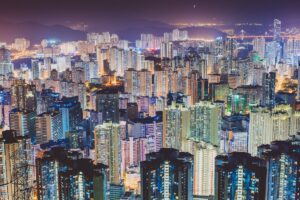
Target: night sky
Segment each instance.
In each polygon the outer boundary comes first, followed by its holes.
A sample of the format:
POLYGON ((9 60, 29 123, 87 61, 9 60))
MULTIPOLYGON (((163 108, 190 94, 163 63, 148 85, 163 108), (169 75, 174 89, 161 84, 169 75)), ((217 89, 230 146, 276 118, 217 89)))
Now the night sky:
POLYGON ((300 0, 206 0, 104 0, 18 0, 8 0, 6 1, 1 1, 1 6, 0 19, 7 21, 33 21, 48 24, 69 24, 81 22, 89 24, 94 24, 103 22, 112 23, 117 20, 145 19, 150 20, 156 20, 169 23, 178 22, 246 22, 270 22, 275 18, 279 18, 288 23, 297 23, 300 18, 300 11, 299 13, 300 4, 300 0))

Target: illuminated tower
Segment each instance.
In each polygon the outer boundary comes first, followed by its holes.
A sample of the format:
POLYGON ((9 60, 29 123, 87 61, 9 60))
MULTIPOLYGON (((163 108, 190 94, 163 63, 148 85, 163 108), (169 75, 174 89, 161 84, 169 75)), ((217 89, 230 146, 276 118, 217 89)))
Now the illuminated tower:
POLYGON ((58 200, 56 199, 65 200, 84 200, 88 199, 101 200, 106 200, 106 172, 107 174, 106 166, 102 164, 93 164, 92 160, 83 158, 82 154, 77 151, 68 151, 61 147, 55 147, 39 154, 36 160, 36 170, 37 198, 40 200, 58 200))
POLYGON ((65 137, 66 132, 70 131, 75 130, 76 126, 82 121, 83 117, 81 106, 79 100, 78 102, 78 97, 73 97, 67 98, 63 97, 60 101, 55 102, 53 105, 54 110, 58 111, 61 113, 62 125, 62 134, 63 132, 62 138, 66 138, 65 137))
POLYGON ((29 136, 33 137, 35 134, 35 121, 36 113, 32 111, 21 111, 16 109, 12 109, 9 115, 10 123, 10 129, 11 129, 16 131, 18 135, 23 136, 29 136))
POLYGON ((271 72, 269 73, 263 73, 263 77, 262 81, 263 87, 263 100, 262 105, 265 106, 270 107, 274 107, 275 105, 275 90, 276 78, 276 74, 275 72, 271 72))
POLYGON ((168 76, 168 71, 160 69, 159 70, 155 70, 154 75, 154 96, 159 97, 164 96, 162 97, 166 97, 168 92, 169 85, 168 76))
POLYGON ((300 143, 300 136, 299 134, 286 141, 275 141, 270 144, 272 145, 263 145, 259 147, 259 151, 260 157, 266 161, 267 165, 267 185, 266 198, 267 200, 280 199, 286 199, 293 200, 300 199, 300 143))
POLYGON ((298 82, 297 95, 297 99, 300 103, 300 62, 299 60, 298 67, 298 82))
POLYGON ((262 160, 256 157, 251 157, 250 154, 239 152, 235 152, 227 155, 220 155, 216 157, 215 166, 216 164, 216 181, 215 198, 219 200, 240 200, 265 199, 266 169, 262 160))
POLYGON ((95 144, 95 158, 96 162, 102 163, 108 166, 109 168, 109 175, 110 173, 109 179, 110 183, 115 184, 120 184, 121 178, 121 146, 120 129, 120 125, 111 122, 107 122, 103 124, 96 126, 94 130, 95 144))
POLYGON ((106 75, 105 68, 104 60, 105 61, 106 59, 107 61, 109 56, 108 52, 110 52, 106 49, 102 49, 101 47, 97 47, 96 52, 98 65, 99 73, 100 76, 106 75))
POLYGON ((189 140, 187 152, 191 153, 194 157, 194 165, 193 170, 194 176, 193 183, 194 181, 193 188, 193 194, 195 195, 206 196, 212 196, 214 195, 215 187, 214 180, 215 182, 215 157, 217 156, 218 152, 218 147, 215 146, 211 144, 200 141, 200 142, 189 140))
POLYGON ((22 80, 17 80, 12 86, 12 106, 13 108, 17 108, 21 110, 31 110, 35 111, 36 109, 36 86, 27 84, 22 80))
POLYGON ((0 74, 5 76, 8 77, 13 72, 14 68, 12 61, 11 63, 10 51, 7 49, 3 47, 0 47, 0 74))
POLYGON ((190 126, 190 114, 188 109, 179 104, 177 104, 173 103, 172 105, 164 109, 163 114, 163 138, 162 140, 164 149, 165 148, 172 148, 180 150, 186 145, 185 143, 188 137, 190 126))
POLYGON ((138 80, 139 96, 146 96, 151 97, 153 92, 152 87, 152 77, 151 72, 146 69, 142 69, 141 71, 138 71, 138 80))
POLYGON ((172 59, 173 57, 173 43, 171 42, 162 42, 160 46, 160 55, 161 59, 166 58, 172 59))
POLYGON ((50 113, 45 113, 41 114, 36 117, 35 125, 36 133, 36 143, 38 144, 42 144, 47 142, 51 140, 55 141, 59 139, 65 139, 62 130, 62 122, 61 113, 59 112, 54 112, 50 113))
POLYGON ((274 33, 273 38, 273 40, 277 42, 280 42, 281 40, 281 21, 277 19, 275 19, 273 25, 273 35, 274 33))
POLYGON ((30 195, 33 184, 32 169, 31 167, 33 163, 32 160, 31 142, 29 136, 17 136, 17 132, 12 130, 2 131, 2 136, 0 139, 0 157, 2 162, 0 166, 1 175, 0 184, 0 199, 7 200, 26 199, 30 199, 30 195))
POLYGON ((102 120, 105 121, 111 121, 114 123, 118 123, 119 121, 119 97, 118 90, 117 90, 113 88, 109 88, 99 91, 97 91, 95 95, 96 97, 96 111, 101 113, 102 115, 102 120))
POLYGON ((248 152, 253 155, 257 155, 257 147, 264 144, 269 144, 273 141, 278 140, 287 140, 291 134, 293 135, 297 125, 296 114, 293 114, 292 109, 289 105, 281 105, 275 107, 271 110, 261 107, 253 109, 250 113, 249 135, 248 146, 248 152))
POLYGON ((204 141, 218 146, 219 144, 218 137, 218 133, 220 110, 218 106, 208 101, 200 101, 200 102, 190 107, 190 121, 191 125, 190 132, 190 136, 193 140, 198 141, 204 141))
POLYGON ((92 159, 75 159, 71 166, 70 166, 68 170, 61 172, 58 177, 59 191, 59 199, 64 200, 70 200, 68 199, 77 200, 84 200, 88 199, 99 200, 106 200, 106 180, 107 166, 100 164, 94 165, 92 159))
POLYGON ((133 95, 138 95, 139 86, 138 81, 138 73, 135 69, 131 68, 127 70, 126 69, 124 78, 125 80, 125 92, 133 95))
POLYGON ((193 156, 188 153, 184 153, 174 149, 162 149, 158 152, 152 153, 146 155, 146 161, 141 162, 141 182, 142 198, 143 200, 162 199, 175 199, 186 200, 193 199, 192 189, 193 181, 193 156))
POLYGON ((257 52, 259 56, 260 59, 263 59, 265 56, 265 50, 266 46, 265 48, 266 43, 265 42, 265 38, 261 37, 262 38, 255 38, 253 41, 253 50, 257 52))

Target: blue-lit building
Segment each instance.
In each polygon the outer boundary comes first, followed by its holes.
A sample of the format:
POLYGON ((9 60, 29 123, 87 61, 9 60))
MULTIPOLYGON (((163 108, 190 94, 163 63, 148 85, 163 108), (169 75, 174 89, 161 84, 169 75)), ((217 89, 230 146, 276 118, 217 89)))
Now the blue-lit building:
POLYGON ((44 152, 42 156, 36 159, 37 194, 38 200, 58 200, 56 199, 65 200, 88 200, 86 199, 102 200, 106 200, 106 182, 107 166, 100 164, 93 164, 93 160, 82 158, 82 154, 76 151, 68 151, 61 147, 56 147, 44 152))
POLYGON ((274 107, 275 105, 275 90, 276 78, 276 74, 275 72, 272 72, 268 73, 263 73, 262 83, 263 85, 263 100, 262 105, 265 106, 270 107, 274 107))
POLYGON ((272 145, 263 145, 259 147, 259 156, 266 161, 267 170, 267 174, 266 199, 269 200, 286 199, 293 200, 300 199, 300 133, 289 140, 285 141, 275 141, 270 144, 272 145))
POLYGON ((52 91, 51 89, 43 89, 42 91, 37 94, 37 113, 40 114, 46 112, 50 112, 50 109, 56 101, 58 101, 60 97, 60 94, 52 91))
POLYGON ((215 164, 215 199, 222 200, 234 200, 238 199, 243 200, 263 200, 265 197, 265 183, 266 169, 263 160, 256 157, 252 157, 250 154, 241 152, 235 152, 225 155, 220 155, 216 157, 215 164))
POLYGON ((174 149, 162 149, 158 152, 150 153, 146 155, 146 160, 141 162, 140 169, 141 167, 141 192, 143 200, 162 199, 166 199, 173 200, 177 199, 184 200, 189 200, 193 198, 193 156, 188 153, 184 153, 174 149))
POLYGON ((102 120, 105 121, 111 121, 115 123, 118 123, 119 121, 119 99, 118 88, 107 88, 99 91, 98 91, 94 94, 92 94, 96 96, 96 111, 102 113, 102 120))
POLYGON ((53 104, 54 111, 55 110, 59 110, 60 114, 61 112, 62 122, 62 131, 64 135, 63 139, 64 137, 65 139, 65 135, 67 132, 75 130, 77 125, 83 120, 83 115, 80 103, 78 100, 78 97, 71 97, 67 98, 65 97, 58 101, 53 104))
POLYGON ((9 111, 11 108, 11 93, 9 89, 5 89, 1 88, 0 91, 0 126, 4 127, 5 126, 9 127, 9 111))

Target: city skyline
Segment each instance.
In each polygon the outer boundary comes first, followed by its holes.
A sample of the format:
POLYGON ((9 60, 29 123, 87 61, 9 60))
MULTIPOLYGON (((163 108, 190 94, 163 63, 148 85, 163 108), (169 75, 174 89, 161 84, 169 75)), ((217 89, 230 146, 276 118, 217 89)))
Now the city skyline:
POLYGON ((31 0, 18 4, 14 1, 2 2, 0 17, 0 200, 7 200, 300 200, 300 27, 297 22, 299 2, 244 0, 213 1, 194 0, 180 1, 162 0, 147 1, 127 0, 97 1, 93 0, 81 1, 41 1, 31 0))

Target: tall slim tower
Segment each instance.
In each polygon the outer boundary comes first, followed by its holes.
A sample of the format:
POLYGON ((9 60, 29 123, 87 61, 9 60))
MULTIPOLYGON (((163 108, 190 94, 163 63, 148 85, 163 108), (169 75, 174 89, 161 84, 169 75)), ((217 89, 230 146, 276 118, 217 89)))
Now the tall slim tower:
POLYGON ((120 129, 120 125, 115 123, 109 122, 96 126, 94 131, 95 137, 95 153, 96 161, 100 163, 102 163, 108 166, 109 168, 109 177, 110 183, 116 184, 120 184, 121 178, 121 148, 120 129))
POLYGON ((281 41, 281 36, 280 38, 281 34, 281 21, 277 19, 275 19, 273 25, 273 29, 274 27, 273 32, 273 37, 274 41, 279 42, 281 41))

